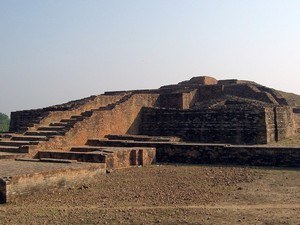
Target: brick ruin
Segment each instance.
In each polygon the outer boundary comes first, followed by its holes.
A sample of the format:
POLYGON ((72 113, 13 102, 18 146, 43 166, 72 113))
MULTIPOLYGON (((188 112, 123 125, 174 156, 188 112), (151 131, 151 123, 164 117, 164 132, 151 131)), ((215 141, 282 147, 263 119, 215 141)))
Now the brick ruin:
MULTIPOLYGON (((41 109, 12 112, 11 117, 10 132, 0 134, 0 159, 11 160, 16 159, 26 161, 46 161, 55 162, 60 160, 93 163, 105 165, 106 170, 124 168, 131 166, 151 164, 155 162, 192 163, 211 163, 253 165, 290 166, 300 167, 300 148, 284 147, 278 148, 265 145, 261 146, 256 145, 269 144, 295 136, 300 128, 300 107, 293 103, 277 91, 249 81, 231 80, 217 80, 211 77, 203 76, 190 79, 174 85, 163 86, 158 89, 111 92, 41 109)), ((7 183, 2 180, 3 185, 2 190, 7 183)), ((8 198, 7 192, 3 198, 8 198)))

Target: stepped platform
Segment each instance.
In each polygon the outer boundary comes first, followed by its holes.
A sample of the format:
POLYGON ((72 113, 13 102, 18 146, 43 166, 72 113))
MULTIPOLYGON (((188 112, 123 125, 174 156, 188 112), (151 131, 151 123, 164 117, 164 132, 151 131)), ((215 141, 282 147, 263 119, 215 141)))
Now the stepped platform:
POLYGON ((63 126, 65 127, 71 124, 68 123, 66 122, 53 122, 55 123, 50 123, 49 126, 63 126))
POLYGON ((18 136, 14 136, 10 139, 12 140, 15 141, 45 141, 49 140, 49 137, 45 136, 33 136, 25 135, 27 136, 21 135, 23 136, 19 135, 18 136))
POLYGON ((137 135, 107 135, 104 137, 110 140, 124 140, 141 141, 159 142, 179 142, 182 140, 178 137, 174 137, 162 136, 155 136, 137 135))
POLYGON ((28 136, 48 136, 46 137, 51 136, 49 137, 56 136, 61 136, 65 134, 65 132, 63 131, 28 131, 23 135, 28 136))
POLYGON ((70 151, 73 152, 86 152, 101 151, 108 149, 110 148, 108 147, 94 146, 90 146, 84 145, 86 146, 79 146, 71 147, 70 151))
POLYGON ((56 159, 62 159, 75 160, 79 162, 83 162, 100 163, 105 163, 105 153, 99 151, 87 152, 61 151, 43 150, 38 152, 38 158, 43 159, 41 158, 56 159))
POLYGON ((151 147, 156 148, 156 158, 158 163, 177 163, 200 164, 210 164, 233 165, 266 166, 293 167, 300 168, 300 146, 296 147, 286 146, 251 145, 240 145, 218 144, 195 143, 175 142, 152 142, 125 140, 92 139, 89 139, 86 144, 91 146, 112 147, 151 147))
POLYGON ((67 119, 63 119, 59 122, 70 123, 76 123, 76 122, 84 120, 84 118, 87 118, 85 117, 82 117, 78 118, 73 118, 67 119))
POLYGON ((14 134, 15 133, 0 133, 0 138, 11 138, 14 134))
POLYGON ((0 146, 0 152, 16 153, 28 153, 28 148, 26 147, 10 146, 0 146))
POLYGON ((38 158, 58 159, 71 160, 76 160, 79 162, 102 163, 105 163, 108 169, 114 169, 127 168, 131 166, 139 165, 144 166, 149 165, 155 162, 156 152, 156 148, 141 148, 111 147, 104 147, 82 146, 74 147, 69 151, 62 151, 48 150, 39 151, 37 155, 38 158))
POLYGON ((86 119, 86 116, 80 115, 75 115, 71 116, 71 119, 74 119, 80 121, 84 119, 85 117, 86 119))
POLYGON ((58 187, 69 187, 81 185, 93 178, 94 176, 104 174, 106 173, 106 167, 104 163, 65 163, 43 162, 31 160, 33 161, 2 161, 0 165, 0 203, 4 203, 12 201, 24 195, 30 195, 40 191, 54 189, 58 187))
POLYGON ((66 129, 66 127, 64 126, 42 126, 44 127, 40 127, 36 130, 41 131, 65 131, 66 129))
POLYGON ((16 141, 6 140, 4 141, 0 141, 0 146, 18 146, 31 145, 35 145, 39 143, 36 141, 16 141))

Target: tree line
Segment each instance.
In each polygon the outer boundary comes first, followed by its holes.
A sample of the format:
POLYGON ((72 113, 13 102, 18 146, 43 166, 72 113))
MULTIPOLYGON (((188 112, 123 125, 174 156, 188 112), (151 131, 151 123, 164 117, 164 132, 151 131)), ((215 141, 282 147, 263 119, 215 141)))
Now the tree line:
POLYGON ((2 113, 0 113, 0 132, 5 132, 9 130, 9 126, 10 120, 8 116, 2 113))

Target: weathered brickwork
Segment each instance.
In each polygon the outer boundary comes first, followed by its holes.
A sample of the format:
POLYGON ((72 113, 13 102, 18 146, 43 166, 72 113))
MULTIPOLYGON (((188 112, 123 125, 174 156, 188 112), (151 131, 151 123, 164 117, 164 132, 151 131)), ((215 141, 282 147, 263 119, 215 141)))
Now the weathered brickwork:
POLYGON ((100 164, 81 164, 63 165, 61 164, 52 166, 48 165, 41 166, 42 162, 11 162, 11 166, 6 163, 8 167, 18 166, 23 167, 29 169, 29 171, 10 171, 10 176, 0 177, 0 203, 4 203, 12 201, 15 199, 25 195, 31 195, 38 191, 42 191, 48 189, 61 188, 66 186, 68 187, 81 185, 85 182, 87 182, 91 179, 96 175, 106 173, 106 167, 104 163, 100 164), (33 166, 28 166, 24 167, 23 164, 30 164, 33 166))
POLYGON ((47 125, 52 122, 57 122, 61 120, 61 119, 65 119, 69 118, 74 115, 80 115, 80 113, 93 109, 97 109, 97 108, 106 106, 112 104, 120 99, 124 95, 100 95, 98 96, 94 96, 80 100, 60 105, 34 110, 28 110, 13 112, 11 114, 11 118, 10 131, 13 132, 23 131, 30 130, 36 130, 39 126, 47 125))
POLYGON ((287 100, 278 92, 274 90, 249 81, 229 80, 218 81, 211 77, 196 77, 175 85, 164 86, 159 89, 111 92, 63 104, 42 109, 16 112, 12 113, 11 131, 29 130, 21 137, 12 137, 12 140, 32 141, 35 136, 39 136, 38 144, 29 148, 32 156, 40 149, 59 149, 64 150, 74 145, 84 145, 89 138, 100 138, 110 134, 140 134, 182 137, 184 141, 220 143, 249 144, 262 144, 271 143, 294 135, 299 127, 299 115, 296 108, 292 109, 287 100), (143 106, 149 109, 142 110, 143 106))
POLYGON ((295 116, 291 107, 275 107, 273 108, 267 108, 265 109, 266 115, 266 129, 267 143, 270 143, 276 141, 284 140, 285 138, 292 137, 295 133, 297 124, 295 116))
POLYGON ((35 130, 40 127, 46 125, 50 124, 48 123, 58 122, 62 119, 67 119, 74 115, 79 115, 84 112, 87 111, 100 108, 100 107, 104 107, 110 104, 112 104, 116 102, 121 99, 124 95, 101 95, 96 97, 93 101, 90 101, 85 104, 80 106, 80 107, 68 110, 62 111, 52 111, 38 123, 34 125, 35 126, 28 130, 35 130))
POLYGON ((187 141, 210 143, 252 144, 266 144, 281 140, 294 135, 296 125, 293 112, 291 107, 276 107, 272 108, 248 107, 243 106, 239 107, 234 106, 228 107, 224 107, 216 109, 186 110, 154 109, 146 108, 142 110, 142 120, 140 126, 140 134, 149 135, 157 135, 178 136, 187 141))
POLYGON ((26 194, 32 194, 36 191, 84 183, 97 174, 105 174, 114 170, 134 166, 145 166, 156 162, 161 163, 221 164, 234 165, 277 166, 300 167, 300 147, 277 147, 256 144, 267 144, 279 141, 299 135, 300 127, 300 111, 296 95, 292 95, 262 86, 253 82, 236 80, 217 80, 211 77, 197 77, 172 85, 164 86, 158 89, 150 90, 117 91, 111 92, 41 109, 13 112, 11 116, 10 133, 0 134, 0 184, 0 202, 7 202, 26 194))
POLYGON ((105 163, 107 169, 116 169, 127 168, 131 166, 144 166, 153 164, 156 160, 156 149, 154 148, 141 147, 125 148, 118 148, 110 147, 95 149, 91 150, 86 146, 81 148, 77 146, 76 151, 72 150, 68 151, 38 151, 37 158, 41 159, 45 158, 52 159, 57 159, 72 160, 80 162, 101 163, 105 163))
POLYGON ((146 135, 179 136, 185 141, 213 143, 242 143, 247 144, 266 143, 266 130, 265 113, 264 109, 242 108, 233 107, 225 110, 224 108, 218 109, 188 110, 147 109, 144 109, 142 115, 142 121, 140 127, 140 133, 146 135))
POLYGON ((137 134, 138 132, 141 114, 140 113, 142 107, 153 107, 156 103, 159 96, 158 94, 134 94, 125 101, 116 105, 111 108, 107 109, 101 109, 93 112, 93 115, 80 122, 75 124, 64 136, 57 136, 46 142, 42 142, 37 146, 35 146, 31 149, 61 149, 65 147, 80 145, 84 145, 89 138, 96 138, 103 137, 109 134, 123 134, 127 133, 132 134, 137 134))
POLYGON ((38 123, 44 118, 48 116, 50 112, 46 110, 42 109, 38 109, 36 110, 28 110, 13 112, 11 113, 10 128, 10 132, 23 132, 27 130, 30 127, 34 126, 34 124, 38 123))
POLYGON ((117 140, 97 139, 90 139, 87 143, 92 146, 103 146, 126 147, 152 147, 156 148, 156 159, 158 163, 181 163, 204 164, 242 165, 263 166, 273 166, 300 167, 300 147, 275 147, 264 145, 239 145, 217 144, 191 143, 185 143, 179 142, 175 143, 167 142, 145 142, 117 140))
POLYGON ((300 130, 300 108, 294 108, 293 110, 295 121, 297 131, 298 130, 300 130))
POLYGON ((296 167, 300 167, 300 148, 286 147, 278 147, 256 146, 244 146, 214 145, 172 145, 157 147, 157 162, 180 163, 205 164, 242 165, 259 166, 277 166, 296 167))

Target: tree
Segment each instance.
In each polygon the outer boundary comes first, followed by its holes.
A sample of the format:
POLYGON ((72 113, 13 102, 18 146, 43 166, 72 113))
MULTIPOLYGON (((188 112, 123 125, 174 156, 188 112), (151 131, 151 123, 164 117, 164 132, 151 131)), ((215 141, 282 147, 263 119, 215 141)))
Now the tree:
POLYGON ((0 132, 5 132, 9 130, 9 126, 10 120, 8 116, 2 113, 0 113, 0 132))

